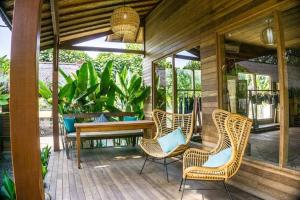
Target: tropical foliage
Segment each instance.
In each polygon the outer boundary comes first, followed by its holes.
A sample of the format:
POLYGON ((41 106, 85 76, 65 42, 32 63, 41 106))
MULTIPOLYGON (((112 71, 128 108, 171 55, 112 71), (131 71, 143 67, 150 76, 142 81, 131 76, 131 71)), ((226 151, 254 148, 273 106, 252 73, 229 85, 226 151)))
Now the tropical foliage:
POLYGON ((121 71, 124 67, 125 66, 130 70, 128 71, 134 72, 139 75, 141 76, 142 74, 142 60, 143 60, 142 56, 133 54, 125 54, 105 53, 101 53, 97 55, 97 56, 94 60, 95 66, 97 70, 101 72, 103 70, 103 66, 109 61, 113 61, 114 65, 113 72, 115 74, 121 71))
POLYGON ((47 170, 48 164, 48 162, 50 157, 51 151, 51 147, 47 145, 46 147, 42 148, 41 152, 41 156, 42 170, 42 174, 43 180, 48 172, 48 168, 47 170))
MULTIPOLYGON (((60 50, 59 53, 59 59, 61 63, 72 63, 83 62, 88 60, 92 60, 92 58, 86 53, 82 51, 64 50, 60 50)), ((46 49, 48 50, 41 51, 39 57, 39 61, 42 62, 52 62, 53 60, 53 49, 46 49)))
MULTIPOLYGON (((64 79, 64 83, 59 86, 58 101, 59 99, 59 113, 75 113, 98 112, 108 111, 112 112, 125 111, 131 111, 135 112, 142 117, 143 103, 148 96, 151 90, 149 88, 142 85, 142 80, 140 76, 136 74, 132 75, 132 80, 129 80, 128 71, 126 67, 120 72, 115 74, 120 74, 119 79, 119 84, 116 83, 113 72, 113 61, 108 61, 104 66, 102 72, 98 72, 90 61, 84 63, 76 73, 68 75, 61 69, 59 71, 64 79)), ((52 91, 44 82, 40 81, 39 86, 39 94, 50 104, 52 104, 52 91)))
POLYGON ((118 75, 118 83, 119 83, 117 87, 117 98, 119 101, 121 110, 128 112, 134 112, 138 114, 140 118, 143 118, 143 110, 144 100, 149 96, 150 92, 150 87, 145 87, 142 82, 142 77, 137 74, 136 73, 131 76, 130 77, 128 73, 129 71, 127 67, 124 67, 120 74, 119 72, 118 75))
POLYGON ((10 66, 9 63, 9 59, 5 56, 1 57, 0 58, 0 106, 7 105, 8 105, 9 97, 8 91, 9 73, 10 66))
POLYGON ((2 178, 1 195, 2 198, 8 200, 15 200, 16 198, 15 184, 6 171, 4 171, 2 178))

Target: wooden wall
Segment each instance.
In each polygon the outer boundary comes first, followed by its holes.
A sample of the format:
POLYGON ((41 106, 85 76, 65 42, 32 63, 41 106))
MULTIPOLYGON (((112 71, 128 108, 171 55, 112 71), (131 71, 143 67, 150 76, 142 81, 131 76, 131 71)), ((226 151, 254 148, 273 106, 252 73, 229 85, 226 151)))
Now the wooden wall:
MULTIPOLYGON (((152 86, 152 61, 156 60, 164 56, 195 46, 200 46, 200 54, 202 66, 202 73, 203 121, 204 144, 207 146, 213 146, 217 140, 217 134, 211 118, 211 114, 214 109, 218 108, 219 103, 218 84, 217 36, 216 31, 229 24, 234 24, 237 17, 240 20, 245 18, 245 22, 250 14, 262 12, 263 8, 272 9, 280 4, 294 2, 294 1, 264 0, 221 0, 217 1, 205 0, 200 1, 198 0, 163 0, 150 15, 146 18, 145 35, 145 45, 146 55, 144 61, 144 68, 143 72, 145 83, 152 86)), ((254 164, 250 164, 245 162, 238 176, 232 183, 237 183, 237 179, 240 184, 234 184, 266 199, 289 199, 296 196, 296 192, 300 192, 298 185, 300 186, 300 175, 294 174, 289 177, 287 172, 279 177, 287 182, 292 182, 291 186, 292 190, 288 190, 286 194, 282 195, 274 184, 268 185, 267 181, 273 181, 272 174, 276 177, 276 170, 268 172, 268 176, 256 180, 256 183, 251 185, 247 180, 250 177, 245 175, 261 174, 265 174, 264 167, 258 167, 254 164), (258 187, 260 191, 256 193, 258 187)), ((151 98, 145 108, 146 116, 150 116, 152 108, 151 98)))

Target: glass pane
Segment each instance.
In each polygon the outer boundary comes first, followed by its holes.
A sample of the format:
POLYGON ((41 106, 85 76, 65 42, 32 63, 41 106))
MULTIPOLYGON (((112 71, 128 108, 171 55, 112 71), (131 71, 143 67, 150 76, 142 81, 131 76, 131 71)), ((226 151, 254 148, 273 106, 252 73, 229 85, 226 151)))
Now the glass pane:
POLYGON ((289 139, 288 154, 287 165, 294 169, 300 170, 300 113, 300 19, 300 6, 293 8, 288 10, 282 13, 282 22, 284 33, 286 52, 287 69, 288 81, 288 91, 289 95, 288 99, 289 103, 289 139))
POLYGON ((174 111, 173 110, 172 105, 173 98, 171 97, 173 96, 172 91, 173 82, 172 77, 172 57, 168 57, 163 59, 162 59, 154 63, 155 67, 155 81, 156 87, 155 85, 156 91, 155 108, 156 108, 170 112, 174 111))
POLYGON ((194 73, 195 83, 195 90, 200 90, 200 92, 202 88, 201 85, 201 70, 194 70, 195 75, 194 73))
POLYGON ((279 157, 279 100, 279 87, 277 57, 277 46, 274 40, 276 37, 273 28, 274 21, 272 16, 268 16, 251 23, 225 34, 225 65, 223 69, 223 107, 234 113, 237 113, 253 119, 253 127, 246 151, 246 155, 254 159, 272 163, 278 163, 279 157))
POLYGON ((191 113, 194 107, 194 102, 195 96, 199 93, 201 89, 201 79, 200 62, 196 52, 198 48, 194 48, 188 51, 184 51, 180 52, 175 55, 175 64, 177 80, 177 105, 178 113, 191 113), (198 90, 197 94, 196 93, 196 90, 198 90))

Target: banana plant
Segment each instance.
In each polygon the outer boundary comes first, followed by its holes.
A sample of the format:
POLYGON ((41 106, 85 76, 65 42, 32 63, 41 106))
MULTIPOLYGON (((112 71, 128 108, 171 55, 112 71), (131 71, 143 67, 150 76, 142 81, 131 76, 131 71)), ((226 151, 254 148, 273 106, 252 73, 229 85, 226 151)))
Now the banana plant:
MULTIPOLYGON (((112 69, 113 65, 112 61, 109 61, 104 68, 103 72, 100 74, 96 71, 92 63, 88 62, 83 63, 79 70, 76 71, 76 74, 67 75, 62 69, 58 70, 64 79, 65 83, 59 87, 58 99, 59 103, 59 113, 68 113, 91 112, 101 112, 105 110, 112 111, 119 110, 114 107, 115 97, 115 93, 116 87, 112 78, 112 69)), ((39 92, 42 97, 50 104, 52 104, 52 92, 50 88, 44 83, 40 80, 39 88, 39 92)))
POLYGON ((15 185, 13 181, 7 173, 8 172, 4 171, 2 179, 1 194, 0 198, 1 197, 8 200, 15 200, 16 198, 16 196, 15 185))
POLYGON ((149 97, 150 91, 150 87, 148 86, 144 86, 142 81, 142 77, 141 77, 134 73, 131 77, 128 73, 128 68, 124 67, 120 73, 118 75, 118 84, 116 87, 117 97, 119 101, 120 106, 123 111, 130 112, 134 112, 138 115, 141 120, 144 116, 143 108, 145 100, 149 97))

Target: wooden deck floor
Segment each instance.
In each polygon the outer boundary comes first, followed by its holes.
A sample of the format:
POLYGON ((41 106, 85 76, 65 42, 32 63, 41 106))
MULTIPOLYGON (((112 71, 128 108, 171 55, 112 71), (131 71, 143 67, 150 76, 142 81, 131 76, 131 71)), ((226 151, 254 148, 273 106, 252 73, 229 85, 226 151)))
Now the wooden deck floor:
MULTIPOLYGON (((91 199, 100 199, 104 200, 113 199, 133 199, 140 200, 144 199, 159 200, 168 199, 173 200, 180 199, 181 194, 178 190, 182 171, 181 163, 169 165, 169 173, 170 183, 167 182, 164 169, 162 165, 151 163, 146 164, 143 174, 138 175, 144 160, 143 155, 138 148, 131 148, 108 148, 85 150, 82 151, 82 170, 76 168, 76 158, 74 153, 71 154, 71 158, 69 161, 66 157, 64 151, 52 153, 49 163, 49 172, 46 177, 47 189, 52 197, 52 199, 60 200, 64 199, 80 200, 91 199)), ((184 200, 201 199, 209 199, 214 200, 223 199, 227 199, 226 193, 222 190, 199 191, 189 190, 185 192, 184 200)), ((248 200, 254 200, 259 199, 230 186, 234 199, 248 200)), ((222 186, 214 183, 187 182, 188 187, 197 188, 218 188, 222 189, 222 186)))

